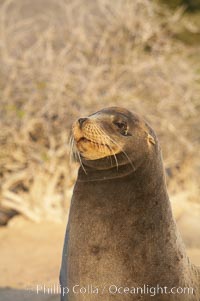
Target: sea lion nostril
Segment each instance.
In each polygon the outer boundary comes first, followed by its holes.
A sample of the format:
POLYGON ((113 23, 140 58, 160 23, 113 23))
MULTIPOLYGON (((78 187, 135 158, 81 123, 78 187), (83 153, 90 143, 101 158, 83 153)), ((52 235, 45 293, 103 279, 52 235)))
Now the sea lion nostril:
POLYGON ((87 119, 88 118, 86 118, 79 118, 78 121, 81 127, 83 124, 87 119))

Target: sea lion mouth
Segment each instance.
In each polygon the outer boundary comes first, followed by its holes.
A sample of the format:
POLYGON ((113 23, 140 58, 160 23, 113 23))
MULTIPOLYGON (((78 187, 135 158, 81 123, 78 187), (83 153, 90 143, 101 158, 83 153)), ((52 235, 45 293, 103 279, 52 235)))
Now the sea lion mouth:
POLYGON ((77 139, 75 138, 77 149, 80 153, 81 156, 87 160, 94 160, 114 155, 119 152, 116 148, 114 150, 114 147, 107 144, 106 141, 99 141, 94 139, 90 139, 93 137, 87 138, 86 136, 82 136, 77 139))
POLYGON ((79 121, 79 120, 74 123, 72 128, 72 132, 76 148, 75 149, 80 155, 82 157, 87 160, 95 160, 107 157, 114 156, 121 152, 122 146, 115 142, 109 132, 104 130, 104 129, 100 124, 99 119, 98 122, 93 118, 89 118, 79 121))
POLYGON ((98 142, 87 138, 84 136, 82 137, 79 139, 78 138, 77 144, 82 142, 85 143, 83 142, 87 143, 91 143, 93 145, 101 146, 106 147, 110 149, 109 145, 105 143, 98 142))

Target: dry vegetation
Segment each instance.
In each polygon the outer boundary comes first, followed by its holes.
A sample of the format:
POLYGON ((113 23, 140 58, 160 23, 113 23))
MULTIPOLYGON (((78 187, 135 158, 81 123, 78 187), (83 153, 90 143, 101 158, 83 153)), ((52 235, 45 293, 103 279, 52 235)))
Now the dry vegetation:
POLYGON ((95 111, 104 106, 121 105, 141 113, 147 118, 157 131, 161 141, 166 166, 174 178, 169 180, 170 193, 176 193, 181 190, 187 190, 187 197, 192 200, 198 200, 198 176, 200 171, 196 161, 200 138, 198 129, 200 100, 197 67, 190 58, 193 48, 186 46, 173 37, 180 23, 181 10, 172 13, 148 0, 94 0, 36 0, 6 0, 1 2, 0 17, 0 144, 0 174, 1 180, 0 203, 17 210, 34 220, 46 219, 57 220, 62 219, 67 209, 76 172, 75 166, 69 164, 68 139, 70 125, 76 117, 95 111))

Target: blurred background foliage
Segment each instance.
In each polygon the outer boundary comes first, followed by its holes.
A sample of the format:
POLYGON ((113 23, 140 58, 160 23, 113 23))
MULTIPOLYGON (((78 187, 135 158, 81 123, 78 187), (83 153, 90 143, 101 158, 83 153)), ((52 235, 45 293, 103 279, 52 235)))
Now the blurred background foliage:
POLYGON ((200 135, 199 126, 200 100, 199 96, 200 88, 200 0, 181 1, 113 0, 0 0, 0 7, 0 179, 0 207, 13 209, 35 221, 43 219, 54 220, 63 220, 68 210, 74 182, 76 177, 77 166, 69 160, 70 147, 68 141, 72 121, 81 116, 85 116, 106 106, 122 106, 142 114, 151 124, 157 133, 162 146, 169 190, 172 197, 180 194, 182 199, 192 202, 199 202, 199 179, 200 172, 199 153, 200 135))
POLYGON ((169 1, 165 0, 160 0, 160 2, 165 4, 174 9, 178 8, 180 6, 185 6, 188 11, 193 11, 200 10, 200 0, 167 0, 169 1))

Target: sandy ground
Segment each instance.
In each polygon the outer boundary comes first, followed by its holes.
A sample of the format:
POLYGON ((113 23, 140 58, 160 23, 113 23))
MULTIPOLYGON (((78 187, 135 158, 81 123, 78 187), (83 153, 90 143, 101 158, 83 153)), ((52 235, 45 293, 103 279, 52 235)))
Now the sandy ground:
POLYGON ((17 217, 11 222, 10 227, 0 228, 0 301, 27 301, 25 300, 34 301, 47 301, 54 301, 59 300, 59 297, 51 294, 37 293, 37 284, 39 289, 42 285, 53 289, 53 285, 56 285, 55 292, 57 289, 57 285, 59 282, 59 271, 62 252, 62 248, 66 223, 58 224, 47 222, 36 224, 26 220, 21 217, 17 217))
MULTIPOLYGON (((59 289, 58 283, 59 271, 66 223, 58 224, 47 222, 36 224, 29 221, 19 216, 13 219, 8 227, 0 228, 0 301, 59 301, 59 295, 47 292, 48 287, 55 291, 59 289), (43 291, 46 286, 46 294, 36 291, 43 286, 43 291)), ((182 235, 187 247, 188 253, 194 263, 200 266, 200 235, 199 216, 195 223, 195 218, 187 215, 186 218, 180 218, 178 222, 182 235), (199 227, 197 230, 197 222, 199 227)))

